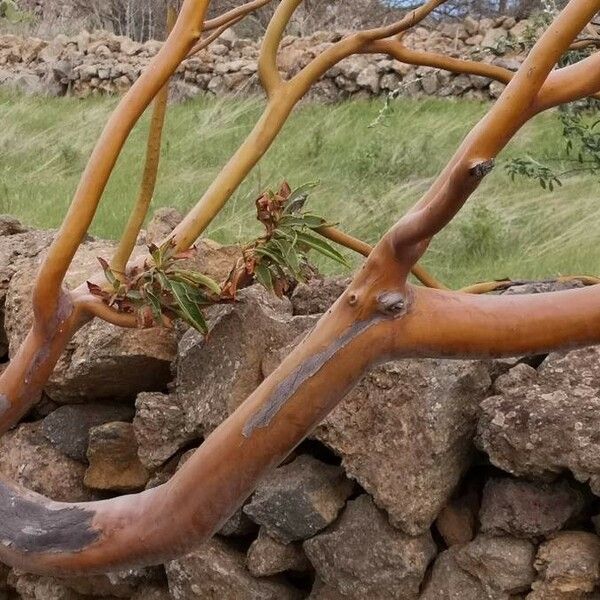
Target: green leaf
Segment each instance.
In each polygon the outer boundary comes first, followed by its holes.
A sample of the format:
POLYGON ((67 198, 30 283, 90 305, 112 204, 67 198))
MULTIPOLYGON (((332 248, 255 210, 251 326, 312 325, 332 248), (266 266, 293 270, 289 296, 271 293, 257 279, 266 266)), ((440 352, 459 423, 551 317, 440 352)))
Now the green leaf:
POLYGON ((156 294, 153 289, 150 283, 146 283, 142 288, 142 293, 146 302, 151 309, 155 319, 157 323, 162 323, 162 307, 160 299, 156 294))
POLYGON ((262 263, 258 263, 256 266, 254 275, 255 275, 256 280, 268 290, 273 290, 273 285, 272 276, 268 266, 262 263))
POLYGON ((175 310, 183 319, 200 332, 204 334, 208 333, 208 326, 197 303, 191 294, 189 286, 181 282, 177 281, 169 280, 171 291, 173 295, 176 306, 175 310))
POLYGON ((256 247, 255 252, 257 255, 265 257, 271 260, 274 264, 283 266, 284 268, 286 265, 286 261, 281 252, 270 243, 263 246, 256 247))
POLYGON ((312 233, 304 232, 298 232, 298 240, 323 255, 347 267, 350 266, 342 254, 338 251, 321 237, 312 233))
POLYGON ((220 295, 221 289, 218 283, 211 278, 199 272, 188 270, 178 270, 170 271, 171 276, 188 281, 197 285, 201 285, 217 295, 220 295))
POLYGON ((108 262, 104 259, 100 257, 96 257, 100 263, 104 273, 106 279, 111 285, 115 291, 118 291, 121 285, 120 281, 117 278, 110 266, 108 262))
POLYGON ((302 209, 308 198, 309 192, 317 186, 319 182, 309 182, 299 187, 291 193, 286 202, 284 210, 284 214, 292 214, 297 212, 302 209))
POLYGON ((284 239, 273 239, 272 243, 278 246, 289 268, 297 279, 301 276, 300 260, 296 251, 296 250, 291 243, 284 239))

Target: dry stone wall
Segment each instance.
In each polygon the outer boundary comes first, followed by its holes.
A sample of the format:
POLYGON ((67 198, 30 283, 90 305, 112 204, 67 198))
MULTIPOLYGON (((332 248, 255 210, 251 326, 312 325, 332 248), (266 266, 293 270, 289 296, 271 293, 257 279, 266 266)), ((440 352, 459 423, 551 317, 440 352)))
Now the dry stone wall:
MULTIPOLYGON (((0 84, 16 87, 27 93, 39 93, 59 96, 68 94, 80 97, 101 94, 121 94, 129 88, 162 45, 152 40, 142 44, 102 31, 92 32, 83 31, 74 37, 60 35, 51 40, 4 35, 0 37, 0 84)), ((353 56, 330 70, 325 77, 313 86, 312 97, 327 101, 338 101, 351 97, 366 98, 399 90, 400 94, 409 96, 424 95, 482 98, 496 97, 502 89, 501 85, 482 77, 450 74, 429 68, 406 65, 382 55, 353 56)), ((217 94, 252 94, 260 91, 257 76, 258 43, 252 40, 239 38, 230 30, 208 49, 185 61, 178 70, 173 83, 173 97, 182 100, 203 92, 217 94)), ((463 23, 447 23, 435 29, 419 27, 407 34, 405 41, 410 48, 441 52, 449 56, 466 57, 495 63, 514 70, 523 58, 515 53, 499 57, 489 50, 508 37, 519 37, 527 26, 526 20, 516 23, 513 18, 503 17, 497 19, 467 20, 463 23)), ((292 76, 318 53, 339 39, 343 33, 319 32, 308 38, 284 37, 278 64, 284 76, 292 76)))
MULTIPOLYGON (((89 600, 93 598, 147 600, 587 600, 600 599, 600 444, 597 433, 600 411, 600 346, 565 353, 498 361, 402 360, 375 367, 287 460, 266 478, 214 538, 195 551, 159 567, 96 576, 62 579, 32 575, 0 565, 0 598, 31 600, 89 600)), ((166 482, 202 442, 273 369, 345 287, 345 279, 316 279, 296 287, 289 298, 277 299, 257 285, 243 290, 236 305, 211 307, 207 316, 213 332, 206 338, 189 329, 131 331, 125 336, 113 326, 97 322, 86 325, 74 339, 40 401, 25 421, 0 438, 0 475, 60 501, 91 500, 144 490, 166 482), (120 383, 115 387, 89 386, 101 381, 120 383)), ((0 371, 14 353, 28 323, 31 276, 52 238, 52 232, 30 230, 11 217, 0 216, 0 339, 0 371)), ((196 268, 224 279, 240 249, 201 241, 196 268)), ((109 254, 115 243, 88 239, 77 256, 67 282, 76 286, 90 273, 92 256, 109 254)), ((147 239, 157 232, 168 234, 177 221, 175 211, 166 210, 148 226, 147 239)), ((545 285, 514 285, 507 293, 534 293, 553 289, 545 285)))

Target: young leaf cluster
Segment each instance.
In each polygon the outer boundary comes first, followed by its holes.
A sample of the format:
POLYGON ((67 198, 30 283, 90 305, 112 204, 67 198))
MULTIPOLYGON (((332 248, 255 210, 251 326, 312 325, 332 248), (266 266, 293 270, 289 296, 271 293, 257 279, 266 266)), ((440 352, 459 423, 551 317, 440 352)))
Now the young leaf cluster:
POLYGON ((159 247, 154 245, 149 246, 150 257, 141 268, 135 267, 119 278, 104 259, 99 259, 103 269, 108 285, 101 286, 88 282, 89 292, 102 298, 105 303, 123 312, 135 314, 141 328, 169 324, 172 319, 180 318, 202 333, 207 333, 208 329, 202 308, 219 301, 221 288, 214 280, 199 272, 185 268, 184 261, 195 257, 195 249, 177 253, 172 239, 159 247))
POLYGON ((244 279, 252 278, 268 289, 280 296, 286 293, 297 281, 304 281, 314 272, 308 260, 308 252, 314 251, 347 267, 348 265, 343 255, 318 233, 319 228, 329 225, 324 218, 312 212, 304 210, 308 194, 315 184, 306 184, 293 191, 285 181, 277 192, 267 191, 256 200, 257 218, 265 226, 266 234, 243 248, 243 260, 233 269, 225 288, 232 297, 244 279))

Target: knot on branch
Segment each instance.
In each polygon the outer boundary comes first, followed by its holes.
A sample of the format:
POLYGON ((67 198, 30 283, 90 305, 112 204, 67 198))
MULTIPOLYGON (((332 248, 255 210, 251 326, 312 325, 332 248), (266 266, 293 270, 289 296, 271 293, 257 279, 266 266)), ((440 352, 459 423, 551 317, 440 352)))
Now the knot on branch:
POLYGON ((482 161, 475 164, 469 169, 469 174, 473 177, 478 179, 482 179, 491 172, 494 166, 494 159, 490 159, 488 160, 482 161))
POLYGON ((406 306, 405 296, 399 292, 390 292, 382 292, 377 298, 378 311, 386 315, 395 316, 403 312, 406 306))

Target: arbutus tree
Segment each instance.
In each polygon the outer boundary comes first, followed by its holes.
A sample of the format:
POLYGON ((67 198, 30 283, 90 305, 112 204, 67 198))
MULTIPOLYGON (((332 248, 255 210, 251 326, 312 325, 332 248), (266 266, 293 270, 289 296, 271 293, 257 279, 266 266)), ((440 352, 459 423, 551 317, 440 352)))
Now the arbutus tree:
MULTIPOLYGON (((277 52, 285 27, 301 0, 281 0, 263 42, 258 71, 268 99, 264 113, 248 137, 170 238, 143 260, 129 258, 153 192, 168 78, 187 55, 216 38, 222 30, 267 1, 257 0, 210 21, 203 21, 209 0, 186 0, 163 48, 115 110, 93 152, 69 211, 41 266, 33 295, 34 323, 23 344, 0 377, 0 428, 5 431, 17 422, 37 400, 62 351, 76 330, 94 317, 125 327, 139 327, 140 319, 126 302, 128 292, 139 292, 130 282, 167 275, 177 257, 189 250, 276 137, 296 104, 329 68, 354 53, 386 53, 401 61, 490 77, 507 84, 502 95, 469 134, 424 196, 372 247, 323 222, 312 223, 313 230, 368 257, 348 287, 307 336, 237 410, 214 431, 168 483, 139 494, 90 503, 56 503, 7 481, 0 481, 0 561, 34 572, 64 575, 159 563, 193 549, 213 534, 249 496, 261 478, 284 459, 337 404, 368 368, 383 361, 405 357, 483 358, 509 356, 578 347, 600 342, 600 287, 595 285, 551 294, 502 296, 477 294, 504 285, 495 281, 458 291, 448 290, 417 265, 432 240, 455 216, 493 166, 495 158, 527 121, 544 110, 600 92, 600 52, 557 70, 555 66, 600 8, 600 0, 571 0, 540 37, 516 74, 495 66, 410 50, 402 44, 402 34, 445 2, 429 0, 392 25, 355 33, 330 46, 286 82, 277 70, 277 52), (114 258, 85 285, 70 291, 63 287, 64 276, 92 220, 104 188, 129 132, 155 96, 155 104, 142 188, 114 258), (425 285, 415 285, 407 281, 411 272, 425 285)), ((262 222, 278 227, 291 191, 283 188, 278 195, 266 195, 258 204, 262 222)), ((158 302, 158 312, 141 325, 168 320, 182 305, 167 307, 158 302)), ((209 297, 212 284, 197 274, 197 284, 209 297)), ((238 265, 239 273, 255 276, 254 266, 238 265)), ((267 237, 253 246, 250 258, 272 238, 267 237)), ((183 303, 193 314, 180 315, 193 322, 196 306, 183 303)))

